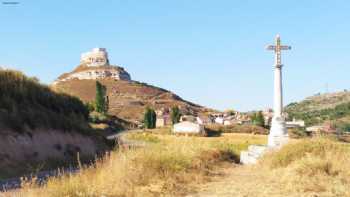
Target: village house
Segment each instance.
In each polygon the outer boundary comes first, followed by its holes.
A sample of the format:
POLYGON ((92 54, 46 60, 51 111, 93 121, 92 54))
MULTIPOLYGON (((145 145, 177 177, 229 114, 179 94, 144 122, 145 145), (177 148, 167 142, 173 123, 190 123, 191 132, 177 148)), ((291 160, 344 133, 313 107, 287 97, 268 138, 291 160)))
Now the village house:
POLYGON ((201 115, 197 117, 196 116, 196 120, 198 124, 205 125, 212 124, 214 122, 212 117, 210 116, 201 115))
POLYGON ((306 128, 306 132, 311 133, 313 135, 325 134, 329 134, 336 133, 336 129, 330 122, 326 122, 322 125, 317 125, 311 126, 306 128))
POLYGON ((156 123, 156 127, 158 128, 168 126, 172 124, 171 118, 170 111, 169 109, 164 109, 164 108, 160 110, 157 110, 156 112, 157 116, 156 123))
POLYGON ((305 122, 302 120, 298 120, 294 119, 291 121, 286 121, 286 127, 289 128, 304 128, 305 126, 305 122))
POLYGON ((195 116, 189 115, 182 115, 180 118, 180 122, 184 122, 187 121, 192 122, 196 122, 197 118, 195 116))
POLYGON ((243 124, 251 124, 251 119, 249 115, 248 114, 235 111, 236 112, 224 113, 219 113, 211 114, 212 120, 213 118, 213 123, 218 124, 224 125, 243 124))

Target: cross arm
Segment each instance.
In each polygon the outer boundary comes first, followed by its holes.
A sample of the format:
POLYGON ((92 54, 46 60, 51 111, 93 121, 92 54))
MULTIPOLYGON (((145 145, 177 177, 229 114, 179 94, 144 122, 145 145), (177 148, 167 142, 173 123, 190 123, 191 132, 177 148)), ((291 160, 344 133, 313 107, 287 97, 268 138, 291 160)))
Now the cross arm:
POLYGON ((280 46, 280 49, 283 50, 291 50, 291 46, 289 46, 283 45, 285 46, 280 46))
MULTIPOLYGON (((282 50, 291 50, 291 46, 282 45, 282 47, 281 45, 279 49, 282 50)), ((269 45, 265 48, 268 50, 275 50, 278 48, 274 45, 269 45)))
POLYGON ((269 50, 275 50, 276 48, 277 47, 273 45, 270 45, 266 46, 266 49, 269 50))

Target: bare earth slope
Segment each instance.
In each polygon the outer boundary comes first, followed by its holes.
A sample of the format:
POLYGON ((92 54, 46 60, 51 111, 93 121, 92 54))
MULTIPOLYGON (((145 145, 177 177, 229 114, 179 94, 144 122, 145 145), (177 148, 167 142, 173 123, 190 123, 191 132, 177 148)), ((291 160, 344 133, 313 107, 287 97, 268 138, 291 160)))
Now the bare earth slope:
MULTIPOLYGON (((107 87, 107 94, 109 98, 109 113, 130 121, 141 121, 146 106, 150 106, 156 109, 167 108, 172 107, 176 105, 180 107, 181 111, 186 114, 190 114, 194 115, 205 112, 208 109, 190 102, 184 100, 170 91, 143 83, 135 81, 119 80, 108 78, 99 79, 99 81, 107 87)), ((86 80, 73 79, 56 83, 53 87, 55 90, 64 92, 78 97, 86 102, 90 102, 95 99, 96 89, 96 80, 86 80)))

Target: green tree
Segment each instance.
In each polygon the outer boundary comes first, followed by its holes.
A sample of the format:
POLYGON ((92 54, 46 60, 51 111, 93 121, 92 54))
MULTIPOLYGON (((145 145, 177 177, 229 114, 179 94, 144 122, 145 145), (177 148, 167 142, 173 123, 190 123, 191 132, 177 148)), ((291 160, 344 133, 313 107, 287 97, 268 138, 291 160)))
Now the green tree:
POLYGON ((108 108, 108 98, 106 96, 106 87, 100 83, 101 82, 96 81, 96 93, 95 104, 96 110, 97 112, 105 114, 107 112, 108 108))
POLYGON ((152 129, 156 127, 156 114, 154 110, 148 107, 147 107, 144 114, 144 127, 147 129, 152 129))
POLYGON ((174 106, 173 108, 172 106, 171 112, 170 116, 171 115, 172 124, 175 124, 179 122, 180 120, 181 114, 178 106, 174 106))
POLYGON ((266 125, 263 123, 265 123, 264 121, 264 117, 262 113, 262 111, 260 111, 254 114, 252 119, 253 123, 254 124, 260 126, 264 127, 262 126, 266 125))
POLYGON ((151 109, 151 124, 152 128, 156 128, 156 122, 157 116, 155 110, 151 109))

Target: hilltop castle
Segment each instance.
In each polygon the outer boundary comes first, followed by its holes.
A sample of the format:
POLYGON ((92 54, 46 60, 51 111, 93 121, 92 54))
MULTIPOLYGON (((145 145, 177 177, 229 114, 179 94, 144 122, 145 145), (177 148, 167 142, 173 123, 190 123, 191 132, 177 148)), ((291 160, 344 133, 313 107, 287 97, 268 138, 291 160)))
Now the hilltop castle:
POLYGON ((108 53, 107 52, 105 48, 93 48, 92 51, 84 53, 81 55, 81 59, 80 60, 81 64, 85 64, 90 67, 98 66, 102 66, 109 65, 108 53))
POLYGON ((72 80, 94 80, 108 78, 118 80, 123 80, 130 81, 131 79, 130 75, 122 67, 110 65, 109 62, 107 49, 103 48, 95 48, 91 50, 93 51, 87 52, 82 54, 80 60, 80 65, 72 72, 61 75, 58 79, 54 81, 53 85, 56 85, 57 83, 72 80))

